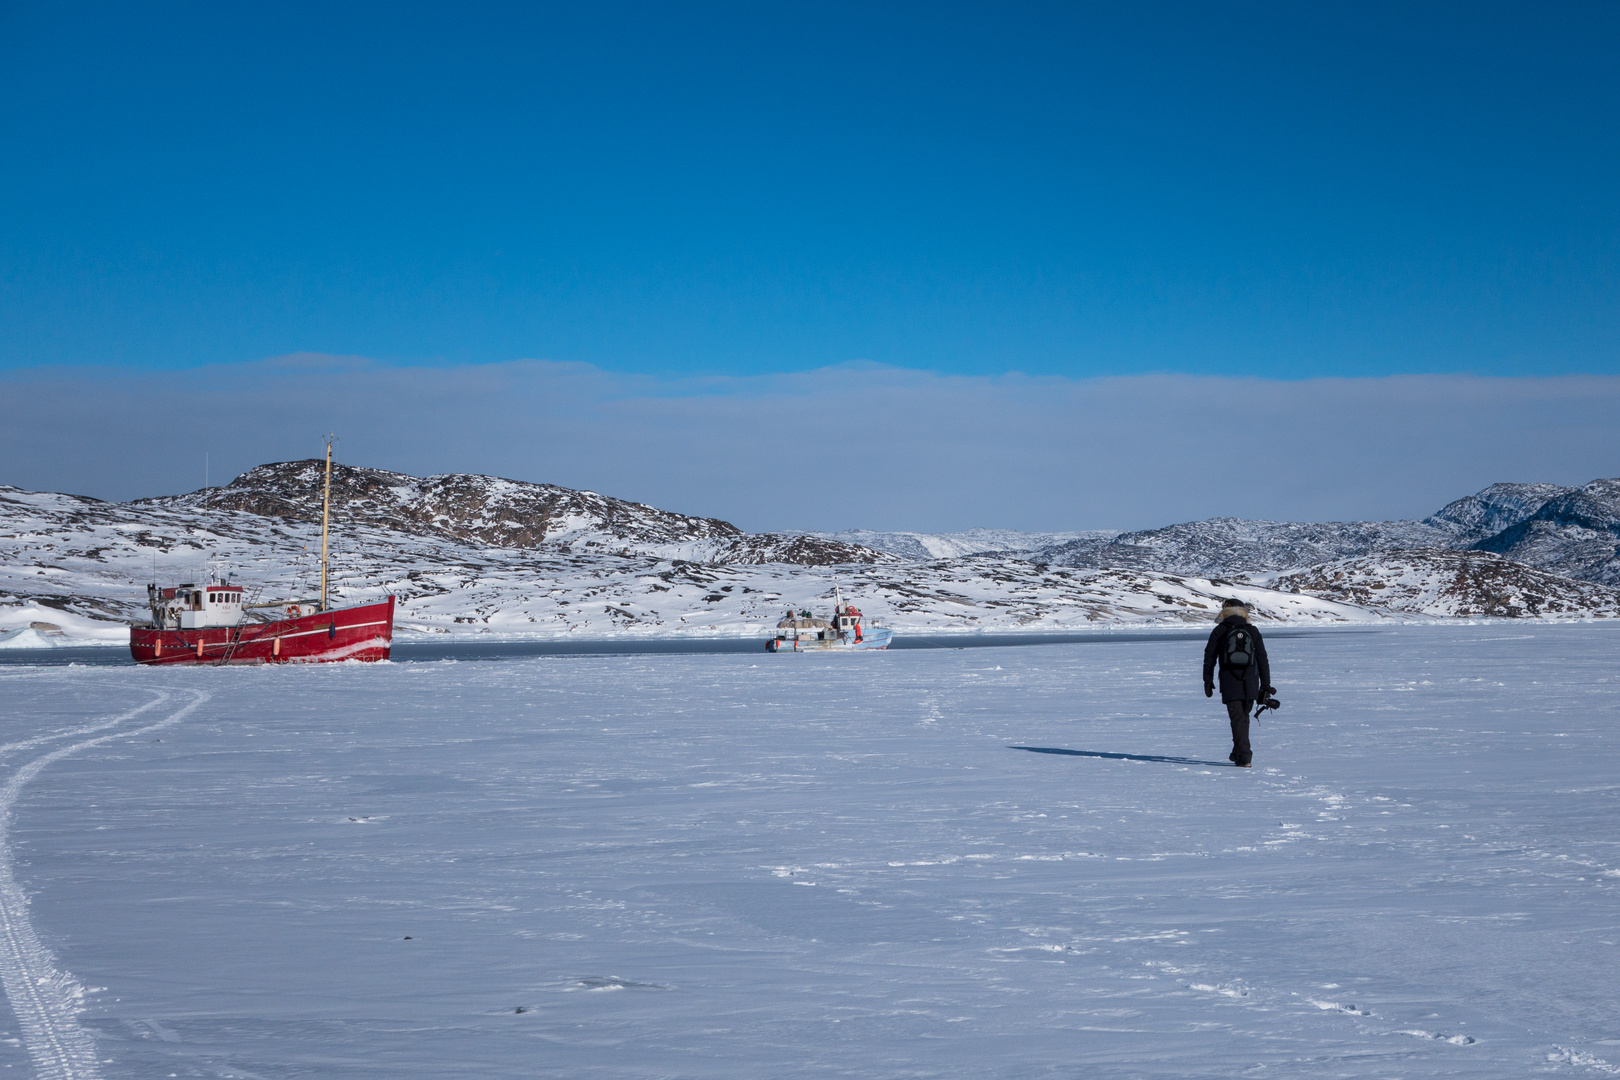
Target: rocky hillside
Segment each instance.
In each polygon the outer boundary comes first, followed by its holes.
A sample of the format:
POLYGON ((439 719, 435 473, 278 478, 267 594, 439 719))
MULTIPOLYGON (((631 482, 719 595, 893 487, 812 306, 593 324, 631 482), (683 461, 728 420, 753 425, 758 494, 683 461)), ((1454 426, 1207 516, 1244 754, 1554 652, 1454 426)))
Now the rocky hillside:
POLYGON ((1481 550, 1497 553, 1531 566, 1588 581, 1620 586, 1620 479, 1602 479, 1576 489, 1564 489, 1538 506, 1535 511, 1474 546, 1481 550))
POLYGON ((1454 502, 1421 521, 1300 523, 1221 518, 1099 538, 1082 538, 1040 549, 1029 557, 1054 564, 1081 567, 1113 566, 1180 574, 1249 576, 1421 548, 1457 551, 1476 550, 1499 554, 1547 572, 1596 583, 1620 584, 1620 480, 1598 480, 1578 489, 1545 484, 1496 484, 1454 502))
POLYGON ((1449 504, 1424 521, 1439 528, 1455 530, 1451 546, 1468 547, 1487 540, 1529 518, 1548 502, 1573 490, 1552 484, 1498 483, 1449 504))
POLYGON ((926 561, 989 553, 1024 553, 1045 550, 1070 541, 1085 539, 1105 540, 1118 535, 1118 529, 1068 533, 1032 533, 1009 530, 979 528, 954 533, 889 532, 865 530, 848 530, 836 533, 818 533, 813 535, 887 552, 911 561, 926 561))
MULTIPOLYGON (((679 514, 586 491, 478 475, 450 474, 419 478, 383 470, 333 464, 332 501, 335 522, 346 527, 362 526, 507 548, 649 554, 702 561, 751 563, 782 562, 815 565, 884 562, 892 556, 831 538, 747 533, 725 521, 679 514)), ((304 523, 320 522, 324 461, 313 459, 259 466, 239 476, 226 487, 136 501, 130 505, 197 510, 231 510, 304 523)))
POLYGON ((1441 617, 1620 617, 1620 589, 1542 571, 1493 553, 1424 548, 1328 562, 1271 578, 1271 588, 1399 614, 1418 614, 1441 617))
POLYGON ((1267 522, 1233 518, 1223 518, 1128 533, 1104 539, 1079 539, 1045 549, 1034 556, 1052 564, 1079 567, 1117 566, 1156 572, 1228 576, 1277 571, 1335 559, 1364 555, 1378 551, 1427 546, 1449 546, 1456 534, 1452 529, 1424 522, 1318 523, 1267 522))

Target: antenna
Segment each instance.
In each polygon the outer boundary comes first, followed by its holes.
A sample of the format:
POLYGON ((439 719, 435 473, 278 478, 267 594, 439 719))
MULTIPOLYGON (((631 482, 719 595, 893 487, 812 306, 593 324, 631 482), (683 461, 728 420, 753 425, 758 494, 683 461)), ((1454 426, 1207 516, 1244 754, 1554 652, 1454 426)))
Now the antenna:
MULTIPOLYGON (((205 450, 205 511, 211 513, 212 505, 212 495, 210 487, 209 466, 209 452, 205 450)), ((212 564, 210 561, 210 566, 208 574, 211 579, 213 572, 212 564)), ((209 535, 213 535, 211 529, 209 535)), ((210 558, 212 561, 212 554, 210 558)))
POLYGON ((329 514, 332 461, 332 449, 336 439, 335 434, 329 433, 326 439, 325 483, 323 498, 320 607, 323 612, 327 610, 328 579, 328 548, 329 514))

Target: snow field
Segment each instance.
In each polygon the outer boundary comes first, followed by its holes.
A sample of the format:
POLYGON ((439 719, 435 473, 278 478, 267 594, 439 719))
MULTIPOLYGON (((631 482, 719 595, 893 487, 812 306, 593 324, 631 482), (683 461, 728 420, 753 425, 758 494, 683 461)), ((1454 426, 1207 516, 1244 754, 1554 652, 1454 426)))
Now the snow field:
MULTIPOLYGON (((837 656, 627 656, 265 669, 0 668, 0 782, 13 783, 6 856, 53 971, 90 991, 46 1010, 94 1036, 100 1076, 532 1077, 987 1076, 1602 1076, 1620 1064, 1614 971, 1620 952, 1619 628, 1604 626, 1403 626, 1276 639, 1270 648, 1284 709, 1256 729, 1256 769, 1230 768, 1223 709, 1201 696, 1197 642, 1138 641, 837 656), (138 733, 201 694, 209 699, 163 730, 138 733), (104 731, 79 731, 149 704, 167 701, 104 731)), ((0 1064, 42 1072, 39 1041, 7 979, 16 1025, 0 1021, 0 1064)))

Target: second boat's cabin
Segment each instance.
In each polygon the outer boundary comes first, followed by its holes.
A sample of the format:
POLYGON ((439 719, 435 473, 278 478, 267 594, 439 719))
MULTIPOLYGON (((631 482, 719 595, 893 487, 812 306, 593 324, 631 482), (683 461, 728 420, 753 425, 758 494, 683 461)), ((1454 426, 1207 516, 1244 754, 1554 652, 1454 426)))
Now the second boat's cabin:
POLYGON ((806 613, 796 614, 789 610, 787 615, 777 623, 778 637, 783 639, 792 638, 824 636, 830 625, 826 620, 815 618, 806 613))

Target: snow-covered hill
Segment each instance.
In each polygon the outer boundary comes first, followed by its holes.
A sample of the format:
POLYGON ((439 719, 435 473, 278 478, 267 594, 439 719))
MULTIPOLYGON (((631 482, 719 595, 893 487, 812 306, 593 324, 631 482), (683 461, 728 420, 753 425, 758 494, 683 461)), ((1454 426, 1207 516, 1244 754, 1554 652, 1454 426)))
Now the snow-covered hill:
POLYGON ((1548 502, 1575 489, 1548 484, 1499 483, 1491 485, 1477 493, 1456 500, 1426 519, 1427 523, 1443 529, 1455 529, 1453 545, 1466 546, 1484 541, 1529 518, 1548 502))
MULTIPOLYGON (((590 492, 479 475, 451 474, 419 478, 383 470, 334 464, 332 480, 333 505, 338 523, 508 548, 638 554, 716 562, 782 562, 812 564, 881 562, 885 554, 829 537, 748 533, 725 521, 679 514, 590 492)), ((289 521, 320 522, 324 462, 314 459, 260 466, 241 475, 227 487, 134 501, 131 506, 195 510, 235 510, 289 521)))
POLYGON ((1119 534, 1116 530, 1058 533, 1037 533, 992 529, 975 529, 953 533, 885 532, 865 530, 847 530, 842 532, 809 534, 885 552, 908 560, 925 561, 996 552, 1015 553, 1036 552, 1075 540, 1106 540, 1119 534))
POLYGON ((1601 479, 1577 489, 1566 489, 1545 501, 1530 514, 1476 545, 1480 550, 1495 552, 1538 568, 1581 579, 1620 586, 1620 479, 1601 479))
POLYGON ((1275 589, 1337 599, 1350 604, 1401 614, 1420 614, 1441 617, 1620 617, 1620 590, 1543 571, 1489 552, 1425 548, 1328 562, 1275 577, 1269 582, 1275 589))
MULTIPOLYGON (((1497 484, 1420 522, 1301 524, 1220 519, 1131 534, 921 533, 749 534, 722 520, 681 515, 592 493, 481 476, 418 477, 339 465, 334 470, 333 592, 341 603, 398 595, 400 632, 568 635, 760 634, 788 608, 825 608, 838 585, 871 616, 903 631, 1069 630, 1100 625, 1178 624, 1210 620, 1224 596, 1242 595, 1267 618, 1311 622, 1494 614, 1558 618, 1620 616, 1616 592, 1600 581, 1614 566, 1616 480, 1573 489, 1497 484), (1497 555, 1459 549, 1500 544, 1546 563, 1540 569, 1497 555), (1550 570, 1573 561, 1598 580, 1582 583, 1550 570)), ((0 487, 0 632, 58 621, 74 640, 119 637, 118 623, 146 618, 146 584, 203 580, 212 561, 236 574, 255 599, 307 597, 316 590, 320 461, 261 466, 222 488, 125 504, 0 487)))
POLYGON ((1241 575, 1283 570, 1335 559, 1364 555, 1377 551, 1428 546, 1449 546, 1455 532, 1426 522, 1294 523, 1221 518, 1206 521, 1183 523, 1159 529, 1120 534, 1111 538, 1074 540, 1040 551, 1036 557, 1054 564, 1079 567, 1119 566, 1162 572, 1209 575, 1241 575))
POLYGON ((1620 480, 1597 480, 1579 489, 1545 484, 1501 483, 1457 500, 1421 521, 1299 523, 1220 518, 1104 537, 1081 538, 1039 549, 1031 557, 1057 564, 1081 567, 1116 566, 1181 574, 1248 576, 1420 548, 1492 551, 1551 573, 1604 584, 1620 584, 1620 480))
MULTIPOLYGON (((1025 560, 990 556, 927 563, 853 562, 835 565, 753 561, 701 562, 600 546, 503 546, 450 537, 438 526, 411 532, 384 518, 381 523, 346 524, 336 532, 332 561, 333 595, 345 604, 396 594, 401 631, 604 636, 670 634, 760 634, 788 608, 826 608, 839 584, 870 616, 909 630, 1062 630, 1101 625, 1198 622, 1211 619, 1222 597, 1237 590, 1272 618, 1362 622, 1379 616, 1340 602, 1172 575, 1040 566, 1025 560)), ((145 618, 145 583, 201 580, 211 559, 232 570, 254 598, 309 596, 314 589, 319 523, 238 510, 202 509, 178 500, 117 504, 71 496, 0 489, 0 629, 23 625, 48 611, 107 621, 145 618)))

